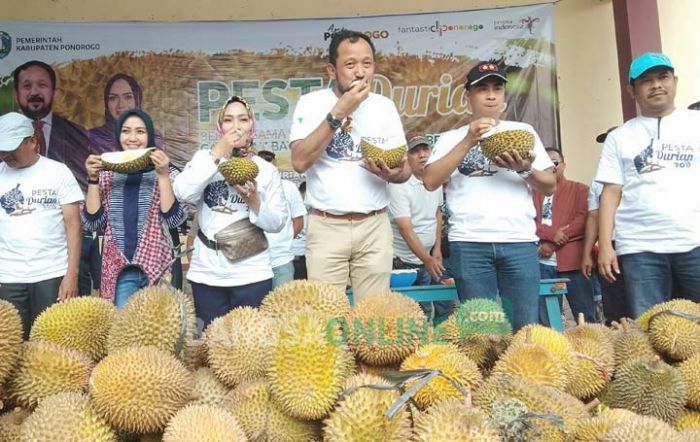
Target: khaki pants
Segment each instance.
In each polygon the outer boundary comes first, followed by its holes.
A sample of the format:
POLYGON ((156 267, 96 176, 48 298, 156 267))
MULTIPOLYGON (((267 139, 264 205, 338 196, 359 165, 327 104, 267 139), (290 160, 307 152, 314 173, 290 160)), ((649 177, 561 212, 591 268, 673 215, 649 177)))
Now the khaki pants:
POLYGON ((392 265, 393 251, 392 233, 387 213, 383 213, 360 221, 349 221, 329 218, 311 214, 308 219, 306 260, 309 279, 323 281, 345 289, 349 277, 352 284, 354 303, 368 296, 388 291, 392 265))

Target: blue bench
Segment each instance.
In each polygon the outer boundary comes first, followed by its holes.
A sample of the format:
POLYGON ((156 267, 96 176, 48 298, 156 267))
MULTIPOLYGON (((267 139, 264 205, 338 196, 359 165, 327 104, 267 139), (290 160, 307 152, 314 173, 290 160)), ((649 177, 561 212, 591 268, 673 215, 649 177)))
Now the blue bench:
MULTIPOLYGON (((567 285, 568 279, 542 279, 540 282, 539 295, 544 298, 548 318, 551 327, 560 332, 564 332, 564 326, 561 317, 561 297, 567 293, 567 285)), ((446 301, 459 301, 455 285, 431 285, 428 286, 391 287, 392 291, 399 292, 419 302, 446 301)), ((352 295, 352 291, 348 289, 347 293, 351 303, 353 302, 352 295)))

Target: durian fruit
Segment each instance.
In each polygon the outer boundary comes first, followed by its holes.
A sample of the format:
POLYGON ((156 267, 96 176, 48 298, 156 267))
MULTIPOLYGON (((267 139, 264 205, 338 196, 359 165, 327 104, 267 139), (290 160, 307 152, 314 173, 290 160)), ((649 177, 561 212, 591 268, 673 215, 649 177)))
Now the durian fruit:
POLYGON ((614 378, 606 390, 602 398, 603 403, 614 408, 625 408, 642 415, 652 416, 670 423, 673 423, 682 411, 687 399, 686 387, 678 370, 662 361, 657 356, 653 359, 639 358, 628 362, 617 368, 614 378))
POLYGON ((380 159, 384 161, 388 168, 394 168, 399 166, 403 158, 407 152, 407 146, 405 145, 390 149, 385 150, 372 144, 365 139, 361 139, 360 148, 363 158, 376 160, 380 159))
POLYGON ((663 303, 657 304, 651 307, 638 318, 636 320, 636 324, 643 328, 644 330, 648 330, 651 317, 662 311, 671 310, 692 312, 691 313, 695 315, 699 304, 686 299, 678 298, 663 303))
POLYGON ((700 411, 700 355, 696 355, 678 365, 678 370, 680 373, 686 386, 688 394, 687 406, 700 411))
POLYGON ((371 442, 375 441, 394 442, 402 442, 410 439, 412 434, 410 415, 405 407, 390 419, 383 415, 399 397, 400 393, 396 390, 371 388, 375 386, 381 386, 390 387, 390 383, 381 377, 367 374, 356 374, 346 380, 342 394, 338 403, 323 424, 323 440, 327 442, 371 442))
POLYGON ((502 307, 496 301, 485 298, 474 298, 461 303, 441 326, 443 330, 441 334, 444 339, 454 343, 459 344, 465 339, 471 336, 478 335, 505 336, 510 334, 512 330, 510 324, 502 307))
POLYGON ((679 431, 683 431, 692 429, 696 429, 700 430, 700 412, 692 410, 686 409, 679 415, 674 424, 674 427, 679 431))
POLYGON ((214 320, 206 330, 205 335, 209 365, 211 369, 223 383, 229 387, 234 387, 240 383, 257 379, 264 377, 266 368, 265 359, 267 354, 275 342, 278 325, 276 320, 257 309, 245 306, 234 309, 225 315, 214 320))
POLYGON ((437 403, 416 417, 414 442, 499 442, 503 440, 498 430, 490 420, 488 415, 478 408, 473 408, 463 400, 452 398, 437 403))
POLYGON ((564 330, 564 336, 571 341, 578 339, 590 339, 596 341, 604 342, 608 343, 612 346, 615 338, 616 332, 615 330, 599 323, 587 323, 585 320, 585 316, 583 313, 579 313, 577 320, 577 326, 564 330))
POLYGON ((185 364, 189 369, 194 371, 201 367, 208 367, 208 351, 204 337, 203 337, 186 342, 184 350, 181 354, 181 358, 185 364))
POLYGON ((425 320, 425 316, 417 302, 403 294, 392 292, 388 292, 365 298, 356 304, 351 312, 351 319, 349 325, 349 343, 358 359, 367 364, 377 366, 399 364, 409 355, 414 352, 418 345, 429 341, 430 330, 425 320))
POLYGON ((90 356, 93 360, 98 361, 107 354, 107 338, 116 310, 114 304, 102 298, 86 296, 72 298, 62 303, 56 303, 41 313, 36 319, 31 329, 30 340, 51 342, 80 351, 90 356))
POLYGON ((41 401, 36 409, 26 420, 22 427, 22 440, 36 442, 117 442, 117 435, 104 419, 95 413, 90 404, 88 396, 83 393, 70 392, 60 393, 46 398, 41 401))
POLYGON ((248 438, 238 422, 231 412, 221 408, 209 405, 190 405, 177 412, 167 425, 163 435, 163 442, 248 442, 248 438))
POLYGON ((542 345, 531 341, 529 338, 525 341, 512 344, 501 356, 493 368, 492 375, 506 374, 523 377, 539 384, 546 385, 563 391, 569 382, 563 365, 558 356, 542 345))
MULTIPOLYGON (((658 352, 674 360, 685 360, 696 354, 700 353, 700 324, 695 320, 700 320, 700 305, 686 300, 675 300, 684 302, 676 302, 666 308, 659 307, 659 311, 650 316, 648 322, 648 333, 651 344, 658 352), (688 315, 688 318, 680 315, 688 315)), ((664 304, 670 305, 673 301, 664 304)))
MULTIPOLYGON (((401 365, 401 371, 419 370, 423 369, 438 370, 444 375, 448 377, 458 385, 469 391, 473 390, 481 381, 481 374, 476 364, 460 352, 458 348, 451 344, 428 344, 420 347, 411 355, 406 358, 401 365)), ((448 380, 439 375, 417 391, 413 397, 417 404, 424 409, 444 399, 462 397, 462 393, 448 380)), ((414 383, 408 383, 407 388, 411 387, 414 383)))
POLYGON ((252 441, 303 442, 317 442, 318 428, 316 423, 293 418, 284 413, 277 403, 271 398, 267 381, 261 380, 241 384, 229 393, 230 410, 235 416, 248 437, 252 441))
POLYGON ((131 346, 152 346, 168 352, 174 352, 179 348, 182 354, 188 343, 192 341, 196 333, 196 318, 193 301, 190 295, 163 285, 143 288, 130 297, 123 309, 119 311, 114 320, 108 336, 108 353, 131 346))
POLYGON ((113 171, 118 173, 127 174, 138 172, 147 167, 150 163, 150 155, 155 148, 147 148, 143 149, 135 149, 103 153, 101 156, 103 170, 113 171))
POLYGON ((75 350, 66 348, 56 344, 45 342, 26 342, 23 347, 22 356, 15 372, 9 383, 9 389, 12 397, 19 405, 29 408, 34 408, 41 399, 62 392, 82 392, 87 389, 88 379, 94 363, 88 356, 75 350))
POLYGON ((294 280, 277 287, 263 298, 260 310, 272 317, 278 319, 283 319, 292 314, 311 309, 330 318, 349 318, 351 306, 344 290, 326 282, 307 280, 294 280))
POLYGON ((572 345, 564 335, 551 328, 543 326, 539 324, 530 324, 520 329, 514 336, 511 345, 520 342, 525 342, 528 338, 534 342, 542 345, 555 354, 562 363, 567 376, 571 375, 575 370, 576 362, 572 345))
POLYGON ((622 421, 598 440, 602 442, 680 442, 683 440, 680 434, 668 424, 660 420, 650 416, 636 416, 629 419, 625 419, 622 421))
POLYGON ((257 176, 259 172, 259 168, 255 161, 248 157, 240 156, 239 151, 234 148, 231 159, 219 163, 218 170, 227 182, 231 185, 242 185, 254 180, 257 176))
POLYGON ((602 337, 587 337, 583 335, 567 336, 575 352, 575 369, 571 372, 567 388, 567 392, 580 399, 585 400, 595 397, 609 384, 615 369, 613 343, 602 337))
POLYGON ((498 156, 506 152, 516 151, 522 156, 527 156, 530 151, 534 150, 535 141, 534 134, 526 130, 517 129, 515 130, 505 130, 497 131, 484 139, 480 140, 481 150, 484 156, 492 162, 498 156))
POLYGON ((493 417, 493 404, 503 399, 516 399, 522 402, 529 412, 556 416, 560 416, 563 420, 563 430, 556 425, 546 420, 533 420, 533 424, 537 424, 540 431, 552 440, 565 440, 567 434, 571 434, 579 422, 590 416, 586 407, 579 399, 560 391, 517 376, 501 375, 488 377, 476 391, 474 398, 474 404, 493 417))
MULTIPOLYGON (((21 318, 17 310, 14 305, 6 301, 0 299, 0 385, 4 384, 19 358, 23 340, 23 327, 21 318)), ((3 399, 0 396, 0 405, 3 399)))
POLYGON ((343 383, 354 371, 354 358, 345 345, 333 339, 333 335, 338 334, 338 330, 333 328, 324 317, 313 311, 307 311, 292 316, 282 323, 278 340, 270 349, 267 365, 267 377, 272 395, 288 415, 301 419, 315 420, 324 418, 330 411, 342 390, 343 383))
POLYGON ((631 411, 626 409, 608 409, 595 416, 584 420, 577 425, 574 436, 574 440, 578 442, 596 442, 607 433, 624 421, 630 419, 637 417, 638 415, 631 411))
POLYGON ((191 404, 200 405, 208 405, 225 408, 228 408, 228 394, 230 390, 221 382, 209 368, 205 367, 201 367, 193 373, 193 386, 191 404))
POLYGON ((491 411, 492 421, 499 430, 503 438, 509 442, 563 442, 568 439, 563 427, 561 416, 544 413, 532 413, 523 402, 515 398, 503 398, 495 401, 491 404, 491 411))
POLYGON ((700 441, 700 429, 688 429, 690 430, 685 430, 679 433, 680 435, 680 441, 685 442, 695 442, 700 441))
POLYGON ((649 340, 648 336, 635 324, 628 322, 624 317, 620 323, 614 325, 618 330, 615 336, 613 343, 615 362, 616 367, 618 367, 626 362, 640 357, 651 358, 657 355, 649 340))
POLYGON ((97 364, 90 377, 89 391, 94 409, 117 430, 141 433, 151 433, 162 431, 168 422, 180 408, 187 404, 192 395, 193 382, 192 375, 179 360, 169 353, 154 347, 129 347, 110 354, 97 364))
POLYGON ((0 441, 7 442, 21 442, 20 436, 22 425, 29 414, 25 409, 17 408, 6 413, 0 415, 0 441))

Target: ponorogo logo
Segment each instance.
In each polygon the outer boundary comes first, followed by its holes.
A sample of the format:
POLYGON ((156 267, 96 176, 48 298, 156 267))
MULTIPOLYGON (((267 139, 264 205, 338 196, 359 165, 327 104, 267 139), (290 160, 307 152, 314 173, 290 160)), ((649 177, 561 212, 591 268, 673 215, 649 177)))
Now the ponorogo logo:
MULTIPOLYGON (((389 32, 386 30, 370 30, 368 31, 360 31, 372 39, 385 39, 389 37, 389 32)), ((325 42, 332 37, 336 33, 346 28, 341 27, 339 28, 333 24, 331 24, 328 29, 324 31, 323 36, 325 42)))
POLYGON ((12 46, 12 37, 7 33, 3 31, 0 31, 0 59, 5 58, 11 52, 12 46))

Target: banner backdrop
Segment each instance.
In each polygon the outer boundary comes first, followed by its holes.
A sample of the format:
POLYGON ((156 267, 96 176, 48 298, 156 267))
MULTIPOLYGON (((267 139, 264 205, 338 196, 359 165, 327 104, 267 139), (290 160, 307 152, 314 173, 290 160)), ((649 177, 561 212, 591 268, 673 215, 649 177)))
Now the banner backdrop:
POLYGON ((108 133, 112 119, 105 101, 109 93, 116 94, 120 82, 113 82, 110 90, 104 90, 114 74, 128 74, 139 84, 128 83, 132 93, 141 96, 139 105, 152 116, 168 153, 176 164, 183 166, 197 149, 210 147, 216 139, 214 121, 217 110, 232 93, 246 97, 254 108, 258 121, 256 148, 275 151, 284 178, 299 179, 291 170, 288 138, 294 107, 301 94, 329 86, 326 69, 328 44, 333 33, 343 28, 364 32, 372 38, 378 52, 373 90, 394 100, 406 129, 426 132, 433 140, 441 133, 469 122, 469 110, 463 95, 466 71, 478 60, 492 60, 507 65, 508 77, 506 118, 528 122, 537 129, 545 145, 558 145, 557 103, 552 4, 477 11, 357 18, 239 22, 154 23, 49 23, 0 21, 0 114, 20 108, 13 98, 12 70, 26 61, 39 60, 50 64, 57 72, 57 94, 53 102, 54 113, 93 131, 108 133))

